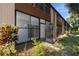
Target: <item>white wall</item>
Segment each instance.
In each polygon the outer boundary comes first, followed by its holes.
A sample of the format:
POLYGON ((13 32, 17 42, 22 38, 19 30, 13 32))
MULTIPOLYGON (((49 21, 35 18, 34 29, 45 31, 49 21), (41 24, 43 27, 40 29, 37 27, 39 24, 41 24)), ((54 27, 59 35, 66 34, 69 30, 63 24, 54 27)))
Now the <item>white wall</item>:
POLYGON ((2 23, 13 24, 14 24, 15 18, 15 4, 13 3, 0 3, 0 26, 2 23))

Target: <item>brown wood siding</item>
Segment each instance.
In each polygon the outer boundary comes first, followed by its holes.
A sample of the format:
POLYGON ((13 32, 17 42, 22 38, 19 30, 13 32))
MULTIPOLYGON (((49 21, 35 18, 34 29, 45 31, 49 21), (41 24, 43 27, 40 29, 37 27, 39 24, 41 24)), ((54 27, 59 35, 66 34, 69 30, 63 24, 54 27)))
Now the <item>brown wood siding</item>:
POLYGON ((57 20, 57 24, 60 26, 62 26, 62 22, 58 21, 57 20))
POLYGON ((15 5, 15 9, 21 11, 22 11, 31 15, 41 18, 45 19, 49 21, 50 21, 50 15, 47 14, 40 10, 39 8, 33 7, 31 3, 16 3, 15 5))

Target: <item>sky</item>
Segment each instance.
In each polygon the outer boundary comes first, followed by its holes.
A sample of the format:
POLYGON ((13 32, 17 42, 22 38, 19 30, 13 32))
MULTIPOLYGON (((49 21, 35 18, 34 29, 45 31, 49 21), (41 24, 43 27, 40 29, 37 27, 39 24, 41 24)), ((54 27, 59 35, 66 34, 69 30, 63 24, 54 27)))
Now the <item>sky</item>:
POLYGON ((52 3, 52 5, 60 14, 64 19, 68 18, 69 16, 68 10, 64 3, 52 3))

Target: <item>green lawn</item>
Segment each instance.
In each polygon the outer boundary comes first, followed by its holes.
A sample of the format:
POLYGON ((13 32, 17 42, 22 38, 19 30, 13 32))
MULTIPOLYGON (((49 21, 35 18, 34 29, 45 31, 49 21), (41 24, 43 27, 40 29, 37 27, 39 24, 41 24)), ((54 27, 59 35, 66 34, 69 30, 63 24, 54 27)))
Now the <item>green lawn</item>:
MULTIPOLYGON (((54 44, 54 45, 59 44, 63 45, 62 46, 63 48, 64 46, 64 48, 54 54, 52 52, 52 55, 70 55, 68 56, 72 55, 72 56, 76 55, 74 56, 79 55, 79 32, 75 32, 77 33, 73 33, 66 36, 68 37, 65 37, 59 41, 54 44)), ((56 46, 61 47, 59 45, 56 46)))

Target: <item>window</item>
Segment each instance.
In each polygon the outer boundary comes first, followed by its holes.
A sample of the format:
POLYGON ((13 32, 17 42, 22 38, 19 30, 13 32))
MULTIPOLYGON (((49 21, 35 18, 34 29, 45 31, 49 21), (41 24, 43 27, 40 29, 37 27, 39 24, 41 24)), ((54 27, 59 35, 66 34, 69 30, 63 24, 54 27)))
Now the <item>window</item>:
POLYGON ((18 38, 17 43, 22 43, 23 42, 30 41, 32 37, 33 38, 39 39, 39 18, 31 16, 21 12, 17 11, 16 12, 16 25, 19 29, 18 34, 18 38))
POLYGON ((18 12, 17 10, 16 14, 16 18, 17 20, 16 21, 17 27, 28 27, 28 26, 30 23, 30 16, 21 12, 18 12))
POLYGON ((61 33, 62 31, 62 27, 58 25, 57 26, 57 33, 61 33))
POLYGON ((30 25, 30 15, 25 14, 21 12, 16 11, 16 25, 18 28, 19 29, 18 34, 18 38, 17 43, 20 43, 25 42, 30 40, 29 35, 29 30, 28 25, 30 25))
POLYGON ((31 32, 31 38, 34 38, 39 39, 39 19, 35 17, 31 16, 31 30, 30 28, 31 32))
POLYGON ((51 37, 51 33, 50 22, 46 21, 46 38, 51 38, 50 35, 51 37))
POLYGON ((40 20, 40 37, 41 39, 45 39, 45 20, 41 19, 40 20))
POLYGON ((50 22, 46 21, 46 41, 51 42, 52 40, 51 39, 53 36, 51 32, 52 27, 50 26, 52 26, 50 22))
POLYGON ((43 12, 44 9, 44 4, 42 3, 36 3, 36 7, 40 8, 43 12))
POLYGON ((47 4, 43 4, 45 5, 44 9, 45 8, 44 12, 45 10, 45 13, 50 14, 50 10, 47 4))
POLYGON ((57 22, 62 22, 62 18, 57 14, 57 22))
POLYGON ((19 29, 18 34, 18 38, 19 40, 16 42, 19 43, 25 42, 30 40, 30 38, 28 38, 28 29, 19 29))
POLYGON ((32 39, 33 38, 39 39, 39 28, 32 28, 31 31, 31 35, 30 33, 32 39))
POLYGON ((44 12, 48 14, 50 14, 50 9, 48 7, 47 3, 33 3, 34 8, 35 6, 40 9, 44 12))
POLYGON ((45 20, 44 19, 40 19, 40 23, 44 23, 45 25, 45 20))
POLYGON ((40 26, 40 37, 41 39, 45 39, 45 26, 46 25, 42 24, 40 26))
POLYGON ((40 21, 39 23, 39 18, 32 16, 26 14, 18 11, 16 11, 16 25, 19 29, 18 34, 18 38, 17 43, 22 43, 23 42, 30 41, 32 37, 33 38, 39 39, 40 36, 40 39, 45 40, 43 39, 50 38, 51 34, 49 33, 51 33, 50 26, 50 22, 43 20, 45 19, 40 19, 40 21), (40 25, 38 24, 40 23, 40 25))
POLYGON ((31 25, 34 25, 39 26, 39 19, 35 17, 31 16, 31 25))

